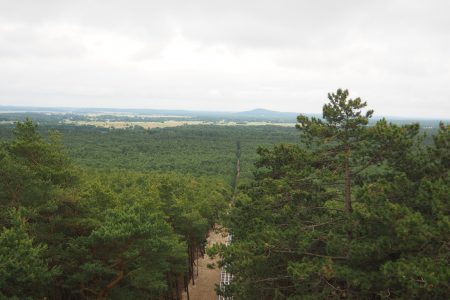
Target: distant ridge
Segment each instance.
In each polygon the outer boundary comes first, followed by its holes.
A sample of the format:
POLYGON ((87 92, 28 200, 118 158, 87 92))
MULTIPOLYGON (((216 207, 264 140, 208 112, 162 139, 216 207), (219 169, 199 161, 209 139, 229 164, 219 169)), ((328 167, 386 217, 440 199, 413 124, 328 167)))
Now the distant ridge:
POLYGON ((270 117, 271 116, 283 116, 287 117, 288 116, 293 116, 295 117, 300 114, 299 113, 289 112, 282 112, 264 109, 262 108, 257 108, 252 110, 240 112, 236 113, 238 114, 252 116, 270 117))
POLYGON ((197 116, 211 116, 234 117, 241 117, 245 116, 247 117, 267 119, 268 118, 280 118, 284 119, 289 118, 295 118, 300 113, 288 112, 282 112, 259 108, 247 111, 237 112, 215 111, 205 111, 169 109, 125 108, 99 108, 91 107, 93 108, 75 107, 42 107, 20 106, 4 106, 0 105, 0 112, 33 112, 56 113, 71 113, 75 114, 96 113, 123 113, 146 114, 184 115, 196 117, 197 116))
MULTIPOLYGON (((70 114, 81 115, 93 113, 107 115, 133 114, 137 116, 144 115, 185 116, 188 120, 234 121, 238 122, 245 121, 264 121, 276 123, 295 123, 298 115, 301 114, 322 118, 322 114, 315 113, 281 112, 260 108, 256 108, 251 110, 238 112, 210 111, 183 110, 179 109, 161 109, 139 108, 112 108, 54 107, 13 106, 0 105, 0 113, 38 113, 61 114, 70 114)), ((386 116, 386 119, 395 123, 403 124, 416 122, 425 124, 430 122, 434 124, 441 120, 448 123, 450 119, 444 119, 420 117, 402 117, 386 116)), ((372 123, 382 118, 382 116, 374 116, 371 122, 372 123)))

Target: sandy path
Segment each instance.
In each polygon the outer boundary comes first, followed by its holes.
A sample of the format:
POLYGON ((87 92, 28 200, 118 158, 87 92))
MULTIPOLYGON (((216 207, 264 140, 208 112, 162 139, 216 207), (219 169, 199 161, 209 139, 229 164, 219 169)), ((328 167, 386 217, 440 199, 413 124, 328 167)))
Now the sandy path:
MULTIPOLYGON (((207 268, 207 265, 215 263, 217 267, 217 259, 211 259, 206 253, 204 257, 198 260, 198 276, 195 280, 195 285, 192 285, 192 281, 190 282, 189 287, 189 292, 190 300, 213 300, 218 298, 215 292, 215 285, 219 283, 220 277, 220 269, 216 268, 212 269, 207 268)), ((207 240, 209 246, 218 243, 225 243, 226 237, 222 236, 223 233, 219 230, 217 233, 216 230, 211 230, 209 236, 207 240)), ((181 299, 187 300, 187 296, 184 292, 181 299)))

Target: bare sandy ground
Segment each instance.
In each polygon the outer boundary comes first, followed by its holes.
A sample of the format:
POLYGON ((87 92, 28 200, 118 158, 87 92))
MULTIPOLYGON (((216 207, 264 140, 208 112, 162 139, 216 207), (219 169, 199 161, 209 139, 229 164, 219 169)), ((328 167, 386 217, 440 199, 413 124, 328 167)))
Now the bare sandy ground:
MULTIPOLYGON (((190 282, 189 287, 189 292, 190 300, 214 300, 218 298, 215 292, 215 285, 219 284, 220 276, 220 270, 217 266, 217 258, 211 259, 206 253, 204 258, 200 258, 198 262, 199 266, 198 276, 195 280, 195 285, 192 285, 192 281, 190 282), (207 264, 212 264, 216 262, 216 268, 212 269, 207 268, 207 264)), ((209 236, 207 240, 209 246, 218 243, 226 243, 226 234, 221 231, 217 232, 217 230, 211 230, 209 236)), ((182 299, 187 300, 187 294, 183 292, 182 299)))

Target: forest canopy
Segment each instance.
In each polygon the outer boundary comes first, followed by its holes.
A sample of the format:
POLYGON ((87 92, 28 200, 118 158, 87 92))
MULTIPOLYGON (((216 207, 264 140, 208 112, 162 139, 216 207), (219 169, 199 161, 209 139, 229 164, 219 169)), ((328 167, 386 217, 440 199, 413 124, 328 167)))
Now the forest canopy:
POLYGON ((385 119, 372 120, 373 112, 361 98, 350 98, 349 91, 340 89, 329 94, 322 117, 299 115, 296 128, 269 126, 220 126, 206 125, 145 129, 138 126, 120 129, 54 123, 44 115, 40 124, 27 118, 13 124, 0 124, 0 299, 179 299, 194 277, 196 261, 205 254, 206 240, 214 225, 220 223, 232 234, 232 242, 229 246, 217 245, 209 249, 209 253, 221 257, 220 265, 233 275, 232 282, 218 293, 238 299, 445 299, 450 292, 450 227, 449 210, 450 188, 450 125, 442 123, 428 136, 418 123, 408 124, 392 123, 385 119))
POLYGON ((255 181, 242 187, 226 222, 233 235, 233 243, 227 247, 216 247, 210 251, 223 255, 223 263, 234 276, 231 285, 221 292, 240 299, 443 299, 448 298, 450 277, 449 259, 450 233, 449 205, 450 185, 449 169, 450 163, 450 126, 442 123, 431 144, 425 146, 417 124, 399 126, 382 119, 372 126, 367 125, 373 111, 366 109, 367 104, 359 98, 351 99, 347 90, 339 90, 328 95, 328 101, 323 107, 323 118, 299 116, 297 127, 302 138, 300 144, 282 144, 269 148, 260 148, 255 181))
POLYGON ((219 213, 227 204, 228 187, 220 181, 201 177, 194 178, 185 174, 123 171, 85 171, 74 165, 61 144, 59 133, 51 132, 46 140, 38 133, 36 124, 29 119, 22 123, 17 123, 12 140, 1 143, 0 154, 0 263, 0 298, 37 299, 43 298, 58 299, 101 298, 118 299, 156 299, 177 297, 192 276, 194 262, 203 252, 207 233, 217 220, 219 213))

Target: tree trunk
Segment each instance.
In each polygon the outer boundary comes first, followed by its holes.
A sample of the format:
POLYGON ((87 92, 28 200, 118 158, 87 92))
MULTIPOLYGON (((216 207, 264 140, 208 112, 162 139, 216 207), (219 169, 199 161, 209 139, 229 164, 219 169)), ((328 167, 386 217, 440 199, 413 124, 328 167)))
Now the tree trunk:
POLYGON ((106 298, 106 297, 110 290, 114 288, 118 283, 124 279, 125 275, 125 274, 123 270, 120 270, 117 274, 116 278, 109 283, 108 282, 107 286, 100 291, 97 296, 97 299, 101 299, 106 298))

